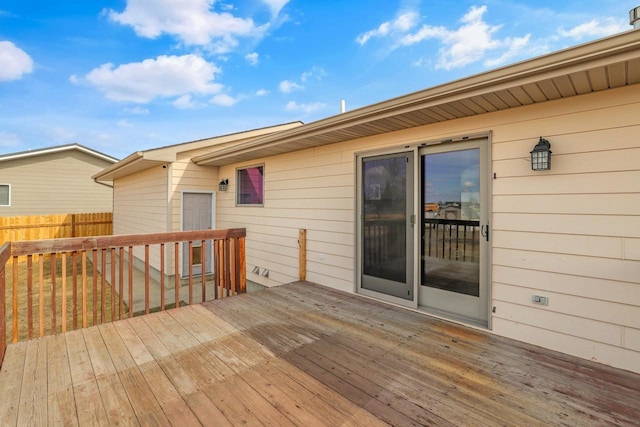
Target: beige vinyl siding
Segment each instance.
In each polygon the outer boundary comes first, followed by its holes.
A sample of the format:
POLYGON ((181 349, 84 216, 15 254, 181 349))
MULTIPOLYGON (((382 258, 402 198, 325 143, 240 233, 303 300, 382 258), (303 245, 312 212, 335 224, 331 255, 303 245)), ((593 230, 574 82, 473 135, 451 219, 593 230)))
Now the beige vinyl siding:
POLYGON ((323 148, 292 153, 264 160, 265 168, 265 202, 263 207, 235 207, 235 168, 264 162, 262 161, 220 168, 220 176, 231 178, 228 192, 218 194, 217 227, 247 227, 247 241, 248 279, 268 286, 298 280, 298 235, 300 229, 307 229, 308 236, 312 236, 307 246, 307 279, 342 289, 353 290, 353 264, 354 212, 353 159, 348 155, 345 159, 341 152, 322 154, 323 148), (250 273, 255 265, 270 270, 269 279, 250 273))
POLYGON ((181 196, 184 191, 201 192, 217 192, 218 182, 218 167, 199 166, 193 163, 190 159, 196 156, 207 153, 209 149, 201 149, 178 154, 177 160, 171 165, 172 182, 170 191, 171 197, 170 201, 171 211, 171 227, 173 231, 182 231, 182 226, 181 221, 182 215, 181 196))
MULTIPOLYGON (((118 179, 114 182, 114 211, 113 226, 114 234, 138 234, 161 233, 168 231, 167 208, 167 169, 158 166, 126 177, 118 179)), ((159 270, 159 248, 153 245, 150 252, 151 265, 159 270)), ((134 255, 140 259, 144 259, 144 248, 139 247, 134 249, 134 255)))
POLYGON ((639 112, 640 87, 636 86, 547 104, 540 116, 510 113, 516 124, 495 129, 493 149, 493 168, 498 177, 493 183, 493 302, 497 312, 493 317, 493 330, 500 334, 627 369, 640 371, 639 337, 640 328, 640 265, 633 249, 640 240, 640 181, 640 143, 636 136, 640 128, 639 112), (519 133, 531 133, 535 130, 553 143, 552 171, 537 175, 520 166, 522 158, 518 156, 532 144, 519 133), (533 294, 549 297, 549 306, 535 306, 530 302, 533 294))
POLYGON ((492 328, 495 333, 630 370, 640 372, 640 190, 640 85, 627 87, 431 125, 222 167, 219 176, 231 178, 229 192, 218 196, 218 227, 247 227, 247 278, 268 286, 298 280, 298 229, 308 229, 307 279, 347 291, 354 291, 355 153, 470 135, 490 134, 492 143, 492 215, 492 284, 492 328), (265 165, 265 207, 235 207, 235 168, 259 163, 265 165), (541 135, 552 143, 552 171, 531 172, 529 153, 541 135), (250 274, 254 265, 271 270, 269 279, 250 274), (532 304, 532 295, 548 296, 549 306, 532 304))
POLYGON ((0 215, 8 216, 39 215, 73 213, 112 212, 112 188, 94 182, 90 177, 113 163, 74 149, 60 152, 49 153, 0 162, 0 184, 11 184, 11 206, 0 206, 0 215))

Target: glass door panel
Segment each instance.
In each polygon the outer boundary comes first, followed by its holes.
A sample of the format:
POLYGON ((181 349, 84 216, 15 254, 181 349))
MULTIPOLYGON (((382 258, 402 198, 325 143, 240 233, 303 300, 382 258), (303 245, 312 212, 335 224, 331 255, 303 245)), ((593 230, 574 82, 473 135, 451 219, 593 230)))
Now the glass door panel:
POLYGON ((479 245, 480 229, 479 180, 479 149, 472 149, 432 154, 423 156, 423 170, 425 210, 423 232, 423 254, 422 285, 454 292, 475 296, 479 296, 479 245))
POLYGON ((413 153, 401 153, 392 155, 363 158, 360 164, 360 211, 361 268, 362 288, 410 300, 413 300, 413 225, 411 221, 411 215, 413 208, 413 153))
POLYGON ((419 304, 428 308, 484 323, 488 319, 487 294, 487 284, 483 277, 486 269, 483 263, 486 256, 486 239, 482 236, 488 212, 482 198, 486 196, 486 179, 485 174, 486 144, 479 140, 425 148, 421 152, 421 195, 423 207, 422 219, 421 280, 419 304))

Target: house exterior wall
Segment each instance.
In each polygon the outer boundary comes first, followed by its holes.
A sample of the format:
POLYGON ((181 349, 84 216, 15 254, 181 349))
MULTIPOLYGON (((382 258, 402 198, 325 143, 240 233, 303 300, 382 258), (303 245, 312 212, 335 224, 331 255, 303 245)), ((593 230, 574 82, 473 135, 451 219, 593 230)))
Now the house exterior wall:
POLYGON ((182 192, 189 191, 216 192, 218 183, 218 168, 214 167, 198 166, 190 160, 197 155, 205 154, 207 150, 196 150, 179 154, 177 159, 172 165, 171 174, 172 174, 170 191, 171 195, 170 206, 171 204, 171 227, 172 231, 182 231, 182 226, 181 222, 182 214, 182 192))
POLYGON ((52 153, 49 153, 0 162, 0 184, 9 184, 11 188, 11 206, 0 206, 0 216, 15 216, 73 213, 112 212, 112 188, 94 182, 91 177, 113 163, 74 149, 52 153))
POLYGON ((220 168, 220 176, 231 178, 229 191, 217 197, 217 227, 247 227, 247 278, 267 286, 298 280, 298 229, 307 229, 307 280, 351 292, 355 291, 355 175, 354 153, 474 134, 491 133, 492 183, 491 301, 495 311, 490 322, 494 333, 640 373, 640 185, 640 114, 640 84, 623 88, 497 112, 301 151, 220 168), (235 168, 253 164, 265 164, 265 201, 263 207, 235 207, 235 168), (552 171, 534 172, 530 170, 529 153, 541 135, 551 141, 553 154, 552 171), (549 306, 533 305, 530 297, 535 294, 549 297, 549 306), (269 279, 251 274, 254 265, 271 270, 269 279))
MULTIPOLYGON (((206 153, 206 150, 195 150, 179 154, 176 161, 163 168, 159 166, 114 180, 114 234, 162 233, 181 230, 182 206, 182 191, 200 191, 215 192, 218 184, 218 168, 212 167, 197 166, 190 160, 193 156, 206 153)), ((174 251, 172 247, 166 249, 165 260, 165 273, 170 276, 174 274, 174 251)), ((150 264, 155 270, 160 271, 160 256, 157 248, 151 247, 150 264)), ((142 248, 135 248, 134 255, 140 259, 144 259, 142 248)))
MULTIPOLYGON (((144 171, 114 180, 114 201, 113 230, 114 234, 138 234, 163 233, 168 231, 168 213, 167 209, 168 189, 168 168, 157 166, 144 171)), ((159 264, 160 256, 158 247, 154 245, 150 249, 150 265, 159 270, 159 264)), ((144 249, 137 246, 134 250, 134 256, 144 261, 144 249)))

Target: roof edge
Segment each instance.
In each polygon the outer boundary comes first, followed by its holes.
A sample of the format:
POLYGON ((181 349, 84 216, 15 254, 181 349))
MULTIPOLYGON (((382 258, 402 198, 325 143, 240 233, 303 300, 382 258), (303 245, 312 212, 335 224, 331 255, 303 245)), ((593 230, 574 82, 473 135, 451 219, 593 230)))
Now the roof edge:
POLYGON ((522 61, 414 92, 325 118, 291 129, 257 138, 239 145, 220 150, 206 159, 201 159, 202 163, 212 162, 239 153, 258 149, 276 143, 285 143, 291 139, 320 134, 328 130, 352 125, 359 122, 365 122, 426 102, 437 102, 467 94, 525 80, 548 73, 595 62, 600 59, 613 57, 627 52, 640 50, 640 33, 633 29, 612 36, 581 44, 522 61))
POLYGON ((133 153, 125 158, 110 166, 106 168, 91 177, 96 181, 109 181, 112 179, 105 179, 104 176, 114 173, 120 169, 137 161, 143 158, 144 153, 142 151, 138 151, 133 153))
POLYGON ((52 153, 68 151, 73 150, 77 150, 112 163, 118 162, 118 159, 98 151, 76 143, 75 143, 38 149, 6 154, 7 155, 0 155, 0 162, 41 155, 52 153))

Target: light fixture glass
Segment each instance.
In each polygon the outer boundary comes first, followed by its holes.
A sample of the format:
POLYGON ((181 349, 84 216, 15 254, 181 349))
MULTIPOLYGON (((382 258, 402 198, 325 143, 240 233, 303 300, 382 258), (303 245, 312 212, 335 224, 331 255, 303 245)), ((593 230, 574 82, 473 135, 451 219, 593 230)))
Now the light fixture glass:
POLYGON ((551 170, 551 154, 550 145, 549 141, 541 137, 540 137, 539 141, 530 153, 531 155, 531 166, 532 170, 537 171, 551 170))

